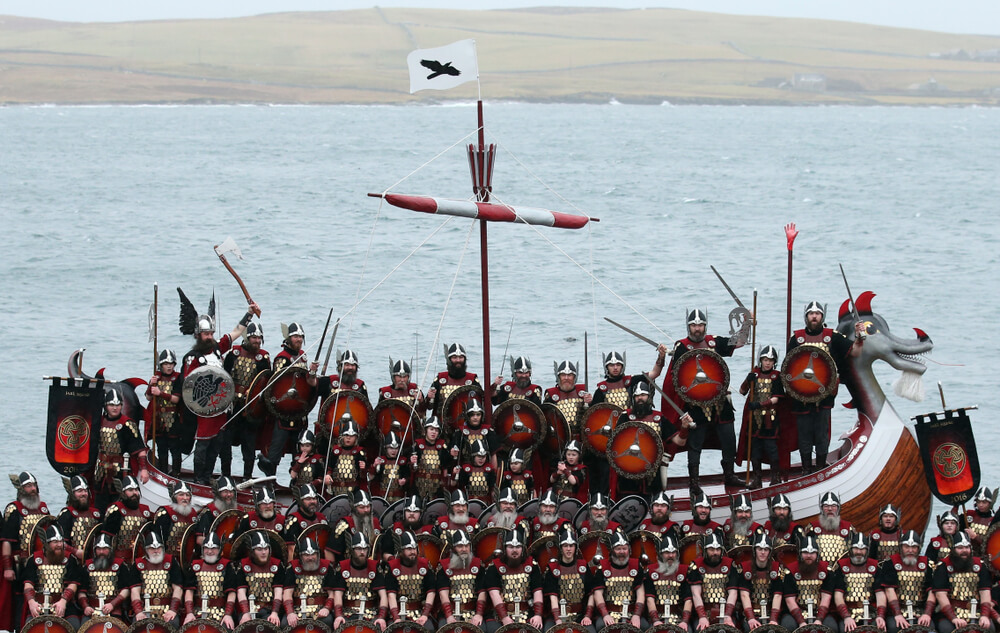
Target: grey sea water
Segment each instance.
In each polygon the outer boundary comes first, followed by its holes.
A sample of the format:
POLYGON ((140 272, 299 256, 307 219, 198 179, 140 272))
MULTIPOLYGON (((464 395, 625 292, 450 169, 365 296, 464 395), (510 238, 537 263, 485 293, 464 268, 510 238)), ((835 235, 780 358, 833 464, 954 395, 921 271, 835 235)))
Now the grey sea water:
MULTIPOLYGON (((602 321, 607 315, 666 343, 683 335, 685 310, 707 307, 711 332, 726 334, 732 301, 708 268, 715 265, 747 304, 759 292, 758 342, 784 348, 786 270, 784 223, 795 222, 801 232, 794 249, 793 326, 808 300, 826 301, 833 316, 846 296, 837 265, 843 262, 854 292, 875 291, 875 307, 903 337, 919 326, 936 342, 925 378, 928 399, 918 404, 890 395, 896 372, 881 364, 879 379, 902 418, 941 408, 934 383, 941 380, 949 406, 980 405, 974 417, 985 485, 1000 485, 996 347, 998 314, 998 183, 1000 111, 993 109, 662 107, 486 104, 487 137, 502 146, 496 162, 495 195, 504 202, 586 213, 602 220, 579 232, 496 224, 489 226, 493 375, 498 372, 512 318, 509 354, 530 356, 538 383, 550 387, 552 360, 584 361, 584 332, 589 332, 590 385, 601 378, 599 351, 627 350, 629 371, 649 369, 655 351, 602 321)), ((316 346, 329 307, 343 320, 336 347, 351 346, 362 358, 361 376, 373 390, 386 382, 388 357, 410 359, 424 387, 443 366, 441 343, 457 340, 469 347, 471 371, 482 371, 478 230, 467 220, 425 215, 381 205, 365 193, 387 190, 466 199, 471 189, 462 141, 476 126, 473 105, 428 107, 13 107, 0 109, 0 210, 5 238, 0 268, 0 471, 35 470, 49 504, 61 505, 64 493, 43 451, 48 375, 65 375, 70 352, 85 346, 84 370, 118 378, 150 376, 153 364, 146 319, 155 281, 160 287, 159 345, 184 354, 190 341, 176 331, 178 285, 204 310, 214 289, 221 305, 221 330, 228 331, 244 312, 244 297, 211 248, 232 235, 246 258, 233 263, 263 310, 266 349, 279 351, 281 322, 302 321, 309 346, 316 346)), ((735 381, 752 365, 745 348, 729 362, 735 381)), ((835 414, 835 436, 849 427, 853 416, 844 409, 835 414)))

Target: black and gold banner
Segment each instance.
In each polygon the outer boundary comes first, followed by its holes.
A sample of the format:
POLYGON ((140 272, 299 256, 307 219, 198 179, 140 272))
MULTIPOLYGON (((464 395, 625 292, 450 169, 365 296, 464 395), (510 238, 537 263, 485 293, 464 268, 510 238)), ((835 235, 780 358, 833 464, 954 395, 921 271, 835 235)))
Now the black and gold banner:
POLYGON ((915 430, 921 453, 927 482, 934 496, 949 506, 960 505, 972 498, 980 483, 981 473, 973 432, 966 408, 916 416, 915 430))
POLYGON ((69 380, 54 378, 49 391, 48 415, 46 439, 46 455, 52 467, 63 476, 69 477, 91 471, 96 461, 100 441, 98 436, 104 401, 104 381, 87 379, 69 380))

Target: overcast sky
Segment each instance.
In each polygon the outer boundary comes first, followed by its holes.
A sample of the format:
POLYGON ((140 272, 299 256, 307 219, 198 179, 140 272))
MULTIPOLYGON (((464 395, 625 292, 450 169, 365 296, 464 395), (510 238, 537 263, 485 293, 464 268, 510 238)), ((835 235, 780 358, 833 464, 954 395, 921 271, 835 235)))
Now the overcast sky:
MULTIPOLYGON (((630 0, 509 0, 505 2, 494 0, 387 0, 382 6, 472 9, 508 8, 518 6, 612 6, 625 8, 668 7, 727 13, 832 19, 957 33, 1000 34, 1000 3, 994 0, 630 0)), ((0 0, 0 14, 42 18, 66 21, 119 21, 188 18, 223 18, 284 11, 310 11, 369 8, 377 4, 369 0, 173 0, 169 2, 145 0, 0 0)))

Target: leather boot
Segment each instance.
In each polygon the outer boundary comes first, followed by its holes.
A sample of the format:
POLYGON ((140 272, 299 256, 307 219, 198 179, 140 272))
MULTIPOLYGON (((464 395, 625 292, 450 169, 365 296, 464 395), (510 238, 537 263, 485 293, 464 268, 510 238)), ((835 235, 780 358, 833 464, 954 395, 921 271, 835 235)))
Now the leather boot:
POLYGON ((734 469, 734 464, 731 462, 721 462, 724 476, 724 484, 726 487, 745 488, 745 482, 741 479, 735 476, 734 469))
POLYGON ((762 476, 761 463, 758 461, 754 461, 753 466, 753 476, 751 481, 747 489, 756 490, 762 488, 762 476))
POLYGON ((689 483, 689 490, 691 498, 695 497, 697 495, 702 493, 699 474, 700 470, 700 464, 696 463, 688 463, 689 483))
POLYGON ((810 474, 813 472, 812 463, 812 457, 811 452, 810 454, 802 457, 802 475, 805 476, 810 474))
POLYGON ((773 466, 771 471, 770 484, 768 485, 774 485, 778 484, 783 483, 784 479, 784 474, 782 470, 777 466, 773 466))

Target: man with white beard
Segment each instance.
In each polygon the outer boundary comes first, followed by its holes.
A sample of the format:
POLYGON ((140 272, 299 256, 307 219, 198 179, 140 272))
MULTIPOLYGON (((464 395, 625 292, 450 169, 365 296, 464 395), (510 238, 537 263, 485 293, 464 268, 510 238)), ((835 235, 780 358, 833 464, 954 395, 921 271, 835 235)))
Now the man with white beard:
POLYGON ((44 592, 49 591, 48 600, 54 615, 65 618, 74 626, 79 626, 79 611, 74 600, 79 584, 78 578, 70 573, 73 569, 69 564, 71 558, 66 554, 64 535, 58 525, 53 524, 44 529, 43 550, 34 552, 33 556, 27 560, 22 578, 24 599, 27 607, 24 620, 40 615, 45 601, 44 592))
POLYGON ((594 606, 588 599, 593 583, 586 564, 580 555, 576 536, 571 524, 566 523, 560 526, 556 535, 559 552, 558 557, 550 561, 544 572, 543 587, 547 608, 543 630, 547 630, 555 625, 560 625, 565 622, 577 622, 586 628, 593 624, 594 606))
POLYGON ((749 545, 756 531, 763 530, 763 526, 753 520, 752 500, 749 494, 741 493, 732 496, 730 501, 731 509, 731 517, 723 524, 723 530, 729 549, 740 546, 749 545))
POLYGON ((879 583, 885 594, 891 616, 886 622, 888 633, 895 633, 914 624, 930 628, 936 605, 934 594, 930 591, 933 573, 927 557, 920 555, 921 540, 919 534, 912 530, 902 533, 900 540, 900 553, 894 554, 888 562, 879 566, 882 573, 879 583))
POLYGON ((783 605, 783 571, 779 563, 771 558, 771 543, 765 532, 754 533, 752 545, 753 557, 738 566, 739 582, 739 597, 744 617, 744 630, 751 631, 765 624, 777 625, 783 605))
POLYGON ((154 525, 164 537, 167 553, 179 557, 181 541, 185 532, 189 526, 195 523, 197 515, 192 504, 192 494, 190 489, 184 481, 179 480, 168 485, 171 501, 169 505, 159 508, 154 515, 154 525))
POLYGON ((478 523, 477 519, 469 514, 469 499, 465 492, 460 489, 451 493, 449 512, 438 519, 435 530, 436 535, 441 536, 453 530, 463 530, 470 536, 476 531, 478 523))
POLYGON ((379 518, 373 515, 371 495, 365 490, 355 490, 352 494, 352 504, 351 513, 340 520, 335 526, 325 548, 333 555, 327 557, 333 560, 341 560, 346 556, 352 534, 360 532, 364 534, 368 542, 374 542, 381 533, 382 527, 379 518))
POLYGON ((881 630, 886 630, 885 617, 886 610, 885 595, 876 584, 876 574, 878 570, 878 562, 868 556, 869 544, 864 534, 854 533, 850 537, 848 555, 840 559, 834 572, 834 593, 833 597, 835 609, 840 619, 840 633, 849 633, 857 628, 859 619, 862 624, 869 624, 873 616, 875 625, 881 630))
POLYGON ((94 526, 101 522, 102 514, 93 504, 93 498, 87 480, 80 476, 74 476, 67 483, 67 503, 56 519, 66 537, 66 548, 68 554, 76 557, 78 562, 83 562, 85 541, 91 530, 94 526))
POLYGON ((588 518, 581 523, 580 530, 581 535, 591 532, 602 532, 613 533, 621 527, 618 523, 609 519, 608 515, 610 504, 610 500, 606 494, 598 492, 591 495, 588 505, 588 518))
POLYGON ((309 537, 299 540, 299 558, 292 561, 287 567, 283 595, 284 613, 283 626, 295 627, 301 618, 313 618, 323 622, 328 626, 333 624, 332 608, 333 604, 333 589, 324 585, 327 572, 335 568, 336 564, 321 558, 321 553, 316 541, 309 537))
POLYGON ((93 543, 93 558, 85 560, 77 574, 80 580, 77 596, 77 602, 82 612, 84 621, 92 617, 113 616, 125 621, 122 606, 128 600, 131 577, 130 571, 123 559, 115 557, 112 539, 109 535, 100 532, 93 543))
POLYGON ((536 542, 539 538, 553 536, 565 525, 569 524, 568 520, 558 515, 559 499, 554 490, 549 488, 539 500, 539 508, 537 516, 531 521, 531 543, 536 542))
POLYGON ((955 536, 950 554, 942 560, 934 572, 932 585, 942 618, 937 621, 937 629, 939 633, 949 633, 968 624, 976 624, 989 631, 994 631, 991 620, 996 615, 992 604, 990 592, 991 581, 989 569, 979 558, 972 555, 972 544, 965 532, 960 532, 955 536), (973 600, 978 604, 978 613, 973 610, 973 600))
POLYGON ((638 559, 630 557, 630 549, 628 540, 623 531, 617 529, 611 536, 609 557, 601 560, 600 567, 593 589, 593 597, 596 610, 601 617, 589 627, 594 633, 608 625, 625 622, 645 631, 649 626, 648 620, 641 617, 646 602, 644 585, 645 575, 638 559))
POLYGON ((217 534, 210 532, 202 544, 202 557, 193 561, 185 573, 184 605, 187 612, 183 622, 185 624, 202 617, 219 622, 228 629, 234 628, 233 614, 236 606, 236 595, 235 572, 229 564, 229 560, 221 556, 221 542, 217 534), (201 613, 204 606, 205 614, 201 613))
POLYGON ((152 519, 153 514, 149 507, 141 502, 141 494, 140 485, 137 479, 130 475, 125 475, 122 480, 120 498, 108 507, 101 530, 113 538, 116 545, 116 556, 121 558, 127 563, 132 563, 134 548, 141 527, 152 519))
POLYGON ((197 520, 198 524, 196 542, 200 546, 209 531, 214 521, 221 513, 238 508, 235 484, 231 477, 222 475, 212 484, 213 496, 213 501, 203 508, 199 514, 197 520))
POLYGON ((487 597, 482 581, 483 572, 485 568, 483 562, 471 552, 471 540, 464 531, 456 530, 449 535, 448 539, 452 552, 449 558, 442 561, 436 577, 437 593, 443 615, 449 624, 460 620, 469 621, 476 626, 482 626, 487 597))
MULTIPOLYGON (((0 531, 0 565, 3 571, 3 582, 0 582, 0 591, 5 583, 12 586, 11 593, 13 597, 15 625, 19 625, 23 601, 20 584, 15 584, 16 578, 23 572, 24 564, 32 556, 31 538, 35 525, 45 516, 50 514, 47 506, 40 499, 37 479, 29 472, 22 472, 16 476, 11 475, 11 480, 17 491, 16 500, 6 506, 3 516, 5 520, 0 531)), ((13 628, 8 623, 0 621, 0 628, 13 628)))
POLYGON ((827 562, 832 567, 847 552, 849 535, 853 528, 851 523, 841 519, 840 513, 841 505, 838 495, 832 492, 826 492, 820 499, 820 512, 816 524, 810 526, 812 532, 816 537, 819 547, 820 560, 827 562))
POLYGON ((802 527, 794 523, 790 500, 785 494, 779 494, 768 499, 769 513, 769 518, 763 527, 775 548, 787 544, 795 544, 803 531, 802 527))
POLYGON ((646 570, 645 590, 648 618, 652 624, 658 626, 665 623, 671 625, 687 624, 692 608, 689 588, 686 583, 687 566, 680 563, 680 553, 676 536, 673 532, 667 532, 662 535, 658 550, 658 559, 649 563, 646 570))
POLYGON ((348 558, 338 563, 324 581, 324 586, 332 591, 333 629, 338 630, 346 620, 356 619, 374 621, 379 630, 384 629, 386 624, 385 620, 388 606, 383 585, 383 577, 377 570, 378 562, 369 557, 370 544, 362 533, 356 533, 351 535, 351 546, 348 558))
POLYGON ((527 527, 528 523, 527 519, 517 513, 517 501, 516 496, 512 488, 505 487, 501 489, 497 499, 496 510, 485 520, 485 527, 500 527, 506 529, 512 529, 517 526, 527 527))
POLYGON ((131 587, 131 603, 136 622, 152 617, 159 618, 175 628, 178 624, 184 583, 182 570, 178 560, 165 552, 165 544, 159 531, 155 527, 144 535, 143 547, 144 555, 136 559, 133 568, 131 587))

